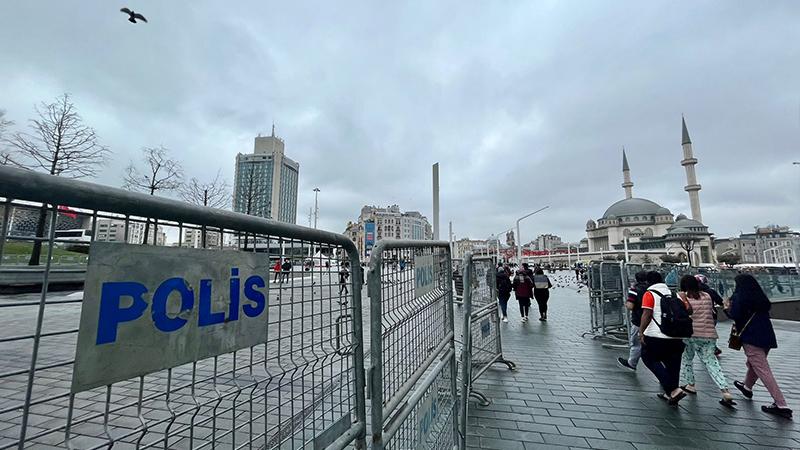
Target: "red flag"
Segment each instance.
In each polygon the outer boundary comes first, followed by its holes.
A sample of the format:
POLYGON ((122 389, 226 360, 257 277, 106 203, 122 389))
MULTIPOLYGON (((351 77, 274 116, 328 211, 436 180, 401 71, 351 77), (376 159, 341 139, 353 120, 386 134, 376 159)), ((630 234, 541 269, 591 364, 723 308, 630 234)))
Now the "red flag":
POLYGON ((79 216, 68 207, 67 206, 59 205, 57 208, 60 214, 64 215, 73 219, 75 219, 79 216))

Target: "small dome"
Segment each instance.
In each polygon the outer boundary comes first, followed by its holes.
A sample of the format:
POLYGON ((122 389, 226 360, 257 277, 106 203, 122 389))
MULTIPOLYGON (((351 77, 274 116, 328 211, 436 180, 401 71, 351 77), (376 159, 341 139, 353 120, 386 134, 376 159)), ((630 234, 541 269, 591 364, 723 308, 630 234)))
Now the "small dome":
POLYGON ((688 219, 686 215, 684 214, 679 214, 675 219, 677 224, 678 221, 684 220, 686 220, 688 219))
POLYGON ((595 221, 590 219, 591 220, 587 221, 586 226, 587 230, 590 229, 594 229, 596 228, 596 224, 595 221))
POLYGON ((621 200, 611 205, 606 211, 602 217, 606 219, 610 219, 610 216, 620 217, 625 216, 649 216, 658 214, 660 210, 665 209, 656 203, 646 199, 640 198, 630 198, 621 200))

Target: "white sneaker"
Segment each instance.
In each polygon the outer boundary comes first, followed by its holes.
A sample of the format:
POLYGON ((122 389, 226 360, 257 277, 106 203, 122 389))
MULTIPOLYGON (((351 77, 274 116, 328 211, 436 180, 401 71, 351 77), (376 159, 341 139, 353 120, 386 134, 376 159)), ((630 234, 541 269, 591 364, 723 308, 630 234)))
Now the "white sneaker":
POLYGON ((508 321, 507 317, 505 316, 503 316, 502 321, 507 323, 508 321))
POLYGON ((522 317, 521 321, 523 322, 527 322, 527 317, 522 317))

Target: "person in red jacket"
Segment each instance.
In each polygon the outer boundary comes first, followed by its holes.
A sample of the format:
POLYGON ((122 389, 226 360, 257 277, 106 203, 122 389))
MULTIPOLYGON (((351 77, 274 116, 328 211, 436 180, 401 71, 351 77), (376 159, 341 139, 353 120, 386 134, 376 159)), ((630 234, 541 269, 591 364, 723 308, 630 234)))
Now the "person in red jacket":
POLYGON ((279 258, 273 268, 275 275, 273 282, 278 282, 281 276, 282 265, 281 264, 281 259, 279 258))
POLYGON ((512 284, 517 299, 519 303, 521 316, 522 316, 522 322, 527 322, 531 301, 533 294, 533 282, 525 269, 520 268, 517 272, 512 284))

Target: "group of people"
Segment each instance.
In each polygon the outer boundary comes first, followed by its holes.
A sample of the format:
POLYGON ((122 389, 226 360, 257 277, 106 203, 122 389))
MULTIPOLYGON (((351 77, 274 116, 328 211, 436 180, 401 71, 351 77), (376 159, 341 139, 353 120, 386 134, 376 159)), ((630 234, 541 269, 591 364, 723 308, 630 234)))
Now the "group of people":
POLYGON ((292 268, 292 264, 291 260, 287 259, 281 259, 279 258, 276 263, 273 267, 274 274, 274 278, 273 282, 279 283, 288 282, 291 275, 292 268))
POLYGON ((702 362, 720 392, 721 404, 730 407, 736 404, 729 390, 729 385, 718 359, 720 352, 716 345, 718 335, 716 329, 717 318, 716 307, 722 305, 724 313, 734 321, 734 329, 729 345, 733 349, 742 346, 747 359, 745 381, 734 381, 734 385, 746 399, 752 399, 755 383, 760 379, 774 400, 773 404, 760 407, 764 412, 790 418, 792 414, 770 368, 767 357, 771 349, 777 348, 777 341, 769 314, 771 303, 755 278, 747 273, 736 276, 733 294, 725 300, 707 284, 707 279, 702 275, 685 275, 680 280, 677 295, 672 293, 659 272, 637 272, 636 281, 628 293, 626 307, 631 311, 630 350, 628 358, 618 357, 618 365, 635 372, 640 359, 657 378, 664 392, 658 396, 674 406, 688 395, 695 395, 697 391, 693 364, 695 356, 702 362))
POLYGON ((526 262, 521 265, 512 278, 512 271, 508 264, 498 263, 496 274, 496 283, 502 318, 502 322, 508 322, 507 305, 513 290, 518 303, 522 322, 528 322, 531 303, 531 298, 535 298, 537 302, 541 321, 547 321, 548 301, 552 284, 542 268, 537 265, 533 270, 526 262))

